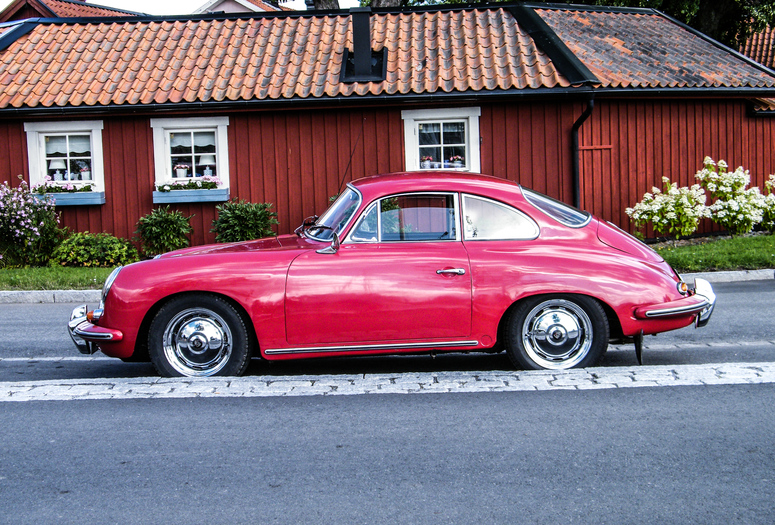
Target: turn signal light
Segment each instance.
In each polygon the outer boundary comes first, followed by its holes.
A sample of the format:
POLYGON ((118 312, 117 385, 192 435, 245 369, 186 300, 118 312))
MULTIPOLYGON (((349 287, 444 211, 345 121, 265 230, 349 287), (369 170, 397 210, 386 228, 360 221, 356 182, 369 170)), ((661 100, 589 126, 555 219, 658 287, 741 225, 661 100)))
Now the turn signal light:
POLYGON ((677 283, 677 290, 683 295, 687 295, 689 292, 689 288, 687 284, 685 282, 681 281, 681 282, 677 283))

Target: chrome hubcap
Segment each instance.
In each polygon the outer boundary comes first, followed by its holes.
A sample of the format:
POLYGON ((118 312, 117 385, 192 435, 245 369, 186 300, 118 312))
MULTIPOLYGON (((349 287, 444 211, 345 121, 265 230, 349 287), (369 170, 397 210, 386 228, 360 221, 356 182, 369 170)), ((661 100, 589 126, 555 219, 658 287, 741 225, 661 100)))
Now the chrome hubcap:
POLYGON ((202 308, 191 308, 180 312, 168 323, 163 335, 164 352, 167 360, 174 369, 185 376, 207 376, 214 375, 226 365, 231 355, 232 347, 232 334, 227 324, 221 317, 211 310, 202 308))
POLYGON ((532 360, 542 367, 550 369, 562 369, 571 368, 583 360, 590 350, 592 342, 592 324, 586 312, 573 302, 560 299, 553 299, 541 303, 531 310, 525 319, 522 329, 522 343, 525 350, 532 360))

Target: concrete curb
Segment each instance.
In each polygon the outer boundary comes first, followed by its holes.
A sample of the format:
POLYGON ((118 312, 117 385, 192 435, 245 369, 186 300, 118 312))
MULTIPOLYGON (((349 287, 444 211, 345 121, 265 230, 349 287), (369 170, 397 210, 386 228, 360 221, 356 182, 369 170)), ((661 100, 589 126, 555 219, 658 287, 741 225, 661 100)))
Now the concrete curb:
POLYGON ((728 271, 710 272, 692 273, 682 274, 681 277, 688 283, 693 283, 695 278, 701 278, 713 283, 738 282, 742 281, 765 280, 775 279, 775 270, 771 269, 764 269, 762 270, 728 271))
MULTIPOLYGON (((100 300, 101 290, 50 290, 48 291, 0 291, 0 304, 63 303, 84 303, 96 306, 100 300)), ((769 280, 775 278, 775 270, 771 269, 764 270, 736 271, 707 272, 682 274, 682 278, 689 283, 693 283, 695 278, 702 278, 712 283, 718 283, 760 280, 769 280)))

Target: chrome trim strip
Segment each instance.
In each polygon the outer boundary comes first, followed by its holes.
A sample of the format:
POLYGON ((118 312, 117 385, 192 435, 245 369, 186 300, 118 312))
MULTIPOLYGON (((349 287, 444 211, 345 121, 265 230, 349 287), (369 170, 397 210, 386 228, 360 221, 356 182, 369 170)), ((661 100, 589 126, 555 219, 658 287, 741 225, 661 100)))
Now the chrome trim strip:
POLYGON ((646 311, 645 315, 647 318, 660 317, 698 312, 704 310, 710 304, 707 300, 703 299, 703 302, 692 305, 666 309, 646 311))
POLYGON ((362 345, 348 345, 324 347, 312 347, 277 349, 268 349, 263 352, 268 355, 285 354, 316 353, 322 353, 352 351, 384 350, 395 349, 423 349, 449 347, 461 347, 459 346, 471 347, 478 346, 478 341, 467 340, 469 341, 454 341, 423 343, 384 344, 362 345))

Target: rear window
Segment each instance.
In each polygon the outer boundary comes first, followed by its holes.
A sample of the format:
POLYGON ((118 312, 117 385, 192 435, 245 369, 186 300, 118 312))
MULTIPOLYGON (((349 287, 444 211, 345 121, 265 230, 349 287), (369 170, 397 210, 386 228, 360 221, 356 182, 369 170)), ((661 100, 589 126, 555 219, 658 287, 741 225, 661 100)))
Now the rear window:
POLYGON ((582 211, 540 193, 521 187, 522 192, 528 202, 552 218, 564 225, 574 228, 579 228, 584 226, 590 221, 591 217, 589 213, 582 211))

